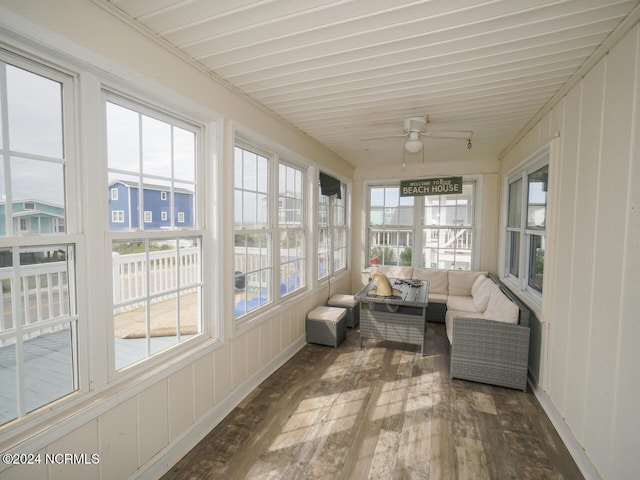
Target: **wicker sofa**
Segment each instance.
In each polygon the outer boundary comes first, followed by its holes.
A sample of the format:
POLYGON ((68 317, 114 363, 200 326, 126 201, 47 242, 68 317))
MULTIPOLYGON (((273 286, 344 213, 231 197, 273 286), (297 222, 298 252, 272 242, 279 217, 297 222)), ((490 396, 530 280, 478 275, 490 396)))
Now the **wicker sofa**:
POLYGON ((529 324, 530 311, 498 278, 485 272, 471 271, 427 269, 408 267, 379 266, 379 271, 390 277, 429 280, 429 305, 427 312, 427 321, 445 323, 450 347, 450 377, 520 389, 526 392, 530 333, 529 324))

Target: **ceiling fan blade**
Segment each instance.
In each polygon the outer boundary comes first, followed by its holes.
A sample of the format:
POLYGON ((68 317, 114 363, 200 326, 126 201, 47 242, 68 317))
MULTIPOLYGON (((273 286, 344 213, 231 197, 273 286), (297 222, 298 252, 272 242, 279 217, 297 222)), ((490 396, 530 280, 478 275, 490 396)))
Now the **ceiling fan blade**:
POLYGON ((410 134, 405 134, 393 135, 385 136, 367 137, 359 139, 362 141, 379 140, 381 139, 398 138, 406 137, 410 134))
POLYGON ((420 134, 421 136, 433 138, 448 139, 462 139, 466 140, 470 139, 473 135, 473 131, 460 131, 454 130, 450 131, 443 130, 439 131, 428 131, 420 134))

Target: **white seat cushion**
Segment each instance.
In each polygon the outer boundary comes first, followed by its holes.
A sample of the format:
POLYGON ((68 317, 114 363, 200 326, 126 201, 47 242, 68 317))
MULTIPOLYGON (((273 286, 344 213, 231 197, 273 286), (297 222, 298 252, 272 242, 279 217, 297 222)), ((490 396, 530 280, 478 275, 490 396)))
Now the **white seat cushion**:
POLYGON ((316 320, 336 322, 340 321, 346 315, 347 311, 345 308, 338 307, 324 306, 318 306, 312 310, 307 314, 307 318, 311 320, 316 320))
POLYGON ((447 302, 447 309, 450 310, 467 312, 474 313, 479 313, 474 304, 472 296, 465 296, 449 295, 447 302))
POLYGON ((429 291, 428 300, 429 303, 435 303, 446 304, 448 299, 448 295, 439 293, 432 293, 430 289, 429 291))
POLYGON ((329 306, 347 307, 351 307, 351 308, 355 307, 358 303, 355 299, 353 295, 343 294, 336 294, 331 297, 328 302, 329 306))

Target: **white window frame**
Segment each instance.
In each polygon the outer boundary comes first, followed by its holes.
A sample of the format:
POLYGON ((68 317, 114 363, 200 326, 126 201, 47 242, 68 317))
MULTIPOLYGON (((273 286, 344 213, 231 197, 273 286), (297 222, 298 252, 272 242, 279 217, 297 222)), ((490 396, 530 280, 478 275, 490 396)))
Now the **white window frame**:
POLYGON ((152 211, 150 210, 145 210, 144 213, 144 223, 151 223, 153 222, 153 218, 152 211))
MULTIPOLYGON (((425 201, 423 196, 413 196, 413 206, 403 206, 403 208, 412 208, 412 225, 401 225, 377 226, 373 228, 371 224, 371 188, 400 188, 400 179, 392 182, 366 182, 365 187, 366 221, 366 240, 365 267, 371 267, 370 259, 372 232, 377 232, 381 235, 398 237, 397 244, 389 246, 398 250, 397 256, 401 253, 399 249, 405 246, 400 240, 400 236, 406 236, 411 249, 411 265, 406 265, 421 268, 434 268, 424 262, 424 237, 427 229, 448 229, 452 227, 448 225, 439 226, 426 224, 425 219, 425 201)), ((473 185, 473 196, 472 225, 466 227, 472 232, 473 244, 471 249, 470 270, 478 269, 480 248, 479 219, 481 215, 482 206, 479 200, 481 187, 481 180, 476 176, 463 176, 463 185, 473 185)), ((400 263, 398 258, 394 265, 400 263)), ((379 265, 383 265, 382 258, 379 265)), ((398 206, 401 200, 400 196, 398 206)))
POLYGON ((532 253, 530 247, 532 237, 539 236, 543 238, 543 244, 546 244, 549 209, 549 195, 547 190, 545 208, 546 224, 544 229, 532 229, 527 227, 528 211, 528 182, 529 176, 543 168, 550 166, 550 145, 546 145, 527 158, 519 165, 508 173, 505 179, 503 194, 505 201, 503 202, 504 216, 503 244, 504 248, 503 257, 503 268, 501 274, 502 280, 512 288, 515 292, 523 295, 531 301, 536 306, 541 308, 543 301, 543 293, 529 285, 530 266, 529 261, 532 253), (509 226, 509 217, 510 209, 509 200, 510 186, 519 180, 521 181, 521 187, 519 204, 520 210, 520 226, 509 226), (511 248, 510 233, 519 233, 518 256, 518 275, 513 275, 510 270, 511 248))
MULTIPOLYGON (((234 297, 234 318, 233 327, 236 332, 244 329, 249 325, 262 320, 271 307, 293 300, 309 289, 309 274, 313 255, 308 254, 310 250, 308 237, 309 225, 308 209, 312 163, 290 152, 283 152, 278 146, 247 140, 250 136, 236 133, 234 147, 234 166, 236 148, 243 149, 267 159, 268 164, 266 210, 266 223, 258 228, 249 228, 236 224, 236 195, 242 191, 237 188, 235 178, 233 179, 234 191, 232 202, 234 210, 233 229, 230 245, 234 250, 233 254, 235 260, 235 235, 266 235, 268 239, 266 264, 260 268, 261 275, 266 275, 270 283, 268 292, 260 293, 258 306, 237 315, 235 309, 238 300, 234 297), (280 233, 290 228, 279 224, 279 167, 281 163, 301 170, 303 174, 303 226, 294 228, 301 228, 304 236, 304 284, 292 291, 280 294, 280 233)), ((239 287, 248 284, 250 277, 237 269, 234 259, 234 283, 237 296, 239 287)), ((254 276, 259 270, 254 270, 254 276)), ((240 300, 248 301, 246 297, 240 300)))
POLYGON ((124 223, 124 210, 114 210, 111 212, 112 216, 112 222, 115 223, 124 223))
MULTIPOLYGON (((147 209, 139 219, 140 227, 134 231, 123 231, 107 229, 106 236, 109 241, 106 246, 108 256, 112 256, 113 244, 130 240, 143 241, 145 245, 145 264, 150 265, 151 259, 150 245, 154 242, 170 241, 175 242, 178 256, 180 256, 181 242, 194 240, 199 247, 199 264, 195 276, 187 281, 187 285, 182 284, 181 275, 177 275, 177 285, 167 291, 180 296, 190 288, 195 288, 198 293, 198 333, 182 341, 182 334, 176 335, 177 344, 155 351, 151 345, 152 337, 147 333, 146 340, 147 345, 145 356, 134 363, 118 366, 116 357, 115 338, 110 344, 108 351, 110 380, 128 376, 133 372, 152 367, 168 357, 196 347, 201 339, 209 333, 209 325, 206 321, 202 299, 205 288, 203 279, 204 253, 203 244, 206 232, 202 227, 203 221, 201 212, 204 202, 203 185, 196 173, 193 183, 196 198, 194 204, 194 227, 186 231, 177 229, 178 215, 182 213, 184 222, 184 212, 176 212, 175 225, 169 228, 156 229, 155 227, 145 229, 147 209)), ((194 121, 188 120, 137 95, 126 95, 104 86, 101 93, 104 119, 106 116, 106 106, 108 102, 133 111, 140 115, 147 116, 196 133, 196 172, 204 169, 202 146, 204 135, 204 126, 194 121)), ((173 191, 173 182, 185 183, 174 178, 173 169, 167 174, 171 183, 170 191, 173 191)), ((142 205, 144 186, 141 179, 137 191, 142 205)), ((146 291, 146 303, 152 301, 158 294, 146 291)), ((122 171, 107 167, 108 172, 118 174, 122 171)), ((114 329, 114 316, 112 314, 109 328, 114 329)), ((127 171, 122 174, 132 176, 127 171)), ((139 172, 140 180, 144 172, 139 172)), ((164 176, 157 179, 166 180, 164 176)), ((183 265, 181 260, 178 265, 183 265)))
POLYGON ((349 191, 348 185, 340 180, 341 199, 337 199, 336 195, 328 196, 322 194, 320 188, 318 188, 318 215, 320 215, 320 205, 325 205, 326 211, 326 224, 320 223, 320 217, 318 220, 318 236, 322 230, 326 236, 327 246, 327 252, 322 256, 320 250, 317 253, 318 280, 321 282, 348 271, 350 263, 350 252, 349 245, 350 239, 349 216, 350 212, 348 207, 349 203, 348 199, 349 191), (320 259, 323 258, 326 263, 324 275, 320 276, 320 259), (338 245, 337 239, 341 233, 345 242, 344 246, 338 245), (339 223, 337 212, 338 209, 343 210, 341 216, 344 220, 339 223), (341 265, 336 268, 336 264, 339 258, 344 258, 344 265, 341 265))
POLYGON ((113 201, 117 201, 119 196, 119 192, 118 188, 111 188, 111 200, 113 201))
POLYGON ((306 213, 307 197, 307 173, 305 168, 298 166, 284 158, 280 158, 278 164, 278 183, 281 184, 282 180, 280 177, 281 167, 292 170, 301 174, 301 209, 300 213, 301 217, 299 222, 293 222, 287 219, 287 215, 291 210, 286 206, 287 200, 294 200, 290 192, 286 192, 282 197, 279 187, 277 196, 278 200, 276 231, 278 249, 277 254, 280 274, 278 276, 278 292, 283 297, 289 296, 302 289, 306 288, 307 252, 307 217, 306 213), (302 252, 302 261, 284 261, 280 241, 283 235, 289 235, 291 234, 298 235, 302 238, 300 248, 302 252), (290 291, 286 285, 286 277, 282 279, 282 268, 286 269, 290 267, 299 268, 301 266, 303 270, 299 285, 290 291), (285 292, 281 292, 283 280, 285 283, 285 292))
MULTIPOLYGON (((65 217, 60 219, 52 234, 18 235, 16 221, 7 225, 12 237, 0 235, 0 249, 60 245, 73 247, 75 262, 71 267, 75 273, 75 288, 70 289, 77 304, 77 324, 73 328, 74 349, 73 356, 77 366, 77 390, 0 427, 7 444, 15 446, 33 433, 43 445, 54 443, 60 439, 58 430, 50 428, 52 418, 65 418, 78 425, 94 420, 102 408, 98 405, 108 388, 134 395, 144 389, 145 379, 155 375, 165 379, 175 371, 175 361, 206 351, 211 352, 222 344, 222 303, 214 279, 219 275, 215 269, 205 269, 206 292, 203 296, 206 335, 175 347, 123 372, 113 373, 109 368, 109 361, 113 356, 113 347, 104 334, 113 332, 109 310, 111 292, 109 258, 105 258, 105 245, 111 241, 105 233, 109 223, 109 210, 106 206, 109 200, 106 161, 95 162, 97 155, 102 157, 106 143, 104 131, 103 89, 127 94, 203 127, 202 142, 197 145, 198 159, 196 181, 200 192, 194 222, 206 234, 202 241, 203 265, 222 264, 224 252, 214 243, 222 224, 222 215, 214 209, 206 208, 205 196, 216 205, 222 190, 222 162, 217 161, 221 153, 219 141, 222 131, 222 116, 200 103, 191 102, 179 93, 171 93, 155 82, 145 82, 143 86, 135 74, 123 71, 118 75, 102 74, 109 70, 108 65, 95 56, 58 54, 66 49, 29 40, 29 28, 24 32, 6 30, 0 34, 2 44, 1 60, 54 79, 58 76, 68 82, 63 85, 64 145, 64 161, 65 217), (79 127, 78 118, 84 118, 83 128, 79 127), (104 188, 88 188, 95 184, 104 188), (214 160, 204 163, 204 157, 214 160), (93 206, 89 212, 86 205, 93 206)), ((0 120, 0 128, 7 128, 7 122, 0 120)), ((5 99, 0 98, 0 103, 6 105, 5 99)))
MULTIPOLYGON (((3 50, 0 54, 0 69, 4 78, 6 71, 6 63, 52 81, 60 83, 63 151, 60 158, 15 151, 11 147, 8 139, 9 125, 7 110, 7 94, 3 77, 1 81, 0 98, 0 109, 3 143, 0 160, 0 169, 10 164, 10 158, 18 157, 64 165, 64 210, 66 218, 61 219, 67 227, 62 232, 55 228, 47 232, 32 232, 27 236, 22 236, 14 229, 21 226, 21 222, 6 221, 6 232, 0 239, 0 250, 11 252, 13 268, 10 280, 15 287, 12 291, 14 333, 0 329, 0 344, 4 345, 9 335, 15 337, 18 405, 17 415, 8 431, 23 431, 41 419, 50 418, 50 411, 60 405, 67 405, 77 399, 79 394, 88 390, 86 382, 88 366, 78 331, 85 326, 79 314, 77 298, 81 294, 76 272, 78 251, 84 248, 83 238, 79 233, 77 220, 79 211, 76 195, 78 187, 75 144, 76 114, 75 78, 60 68, 55 68, 24 56, 15 55, 3 50), (70 334, 72 387, 70 391, 29 411, 25 411, 24 375, 25 369, 23 344, 26 336, 31 338, 59 330, 65 326, 69 328, 70 334), (19 255, 27 250, 42 251, 58 246, 69 247, 69 261, 71 265, 67 269, 69 311, 47 319, 40 320, 40 304, 37 308, 37 321, 26 322, 19 286, 27 279, 29 266, 23 266, 19 255)), ((13 200, 6 201, 6 216, 10 219, 13 214, 13 200)), ((5 181, 10 182, 10 178, 4 175, 5 181)), ((41 282, 35 278, 36 287, 41 282)), ((44 389, 47 384, 41 384, 44 389)))

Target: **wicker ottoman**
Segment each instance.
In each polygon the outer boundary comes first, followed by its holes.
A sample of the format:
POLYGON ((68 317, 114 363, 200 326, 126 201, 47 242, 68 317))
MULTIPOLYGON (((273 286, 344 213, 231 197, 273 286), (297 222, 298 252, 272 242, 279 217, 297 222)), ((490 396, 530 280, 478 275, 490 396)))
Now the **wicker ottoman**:
POLYGON ((318 306, 307 314, 305 323, 306 331, 306 342, 336 347, 346 338, 346 319, 347 311, 345 308, 326 306, 318 306))
POLYGON ((360 302, 356 300, 353 295, 341 294, 335 294, 328 301, 329 306, 347 308, 346 327, 353 328, 359 326, 360 320, 360 302))

